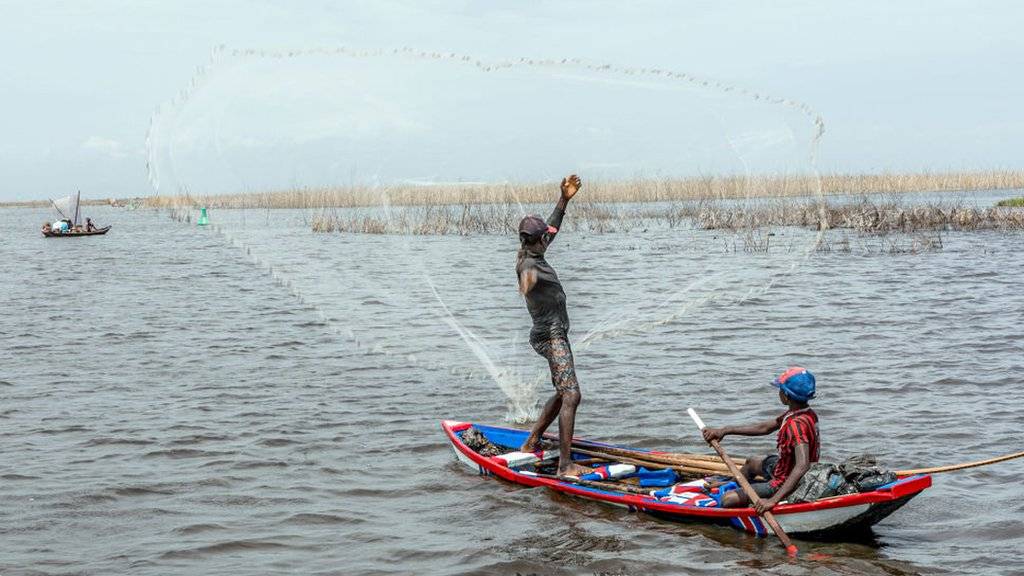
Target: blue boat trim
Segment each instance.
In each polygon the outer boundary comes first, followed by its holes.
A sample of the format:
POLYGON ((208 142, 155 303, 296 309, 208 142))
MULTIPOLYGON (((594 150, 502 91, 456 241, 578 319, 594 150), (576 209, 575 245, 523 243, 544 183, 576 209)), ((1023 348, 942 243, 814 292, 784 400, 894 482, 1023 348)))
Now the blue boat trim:
POLYGON ((529 431, 514 430, 479 424, 474 424, 473 427, 480 431, 488 441, 497 445, 512 449, 517 449, 522 446, 528 436, 529 431))

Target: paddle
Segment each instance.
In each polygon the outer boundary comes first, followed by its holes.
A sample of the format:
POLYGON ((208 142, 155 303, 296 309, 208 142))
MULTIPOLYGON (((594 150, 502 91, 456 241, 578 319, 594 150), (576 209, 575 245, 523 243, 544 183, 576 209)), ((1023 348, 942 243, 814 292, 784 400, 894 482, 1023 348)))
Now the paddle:
MULTIPOLYGON (((752 505, 756 505, 760 500, 752 486, 728 456, 717 440, 708 441, 729 468, 735 479, 747 495, 752 505)), ((765 512, 761 516, 776 534, 785 548, 789 556, 794 557, 798 554, 798 550, 780 526, 771 512, 765 512)), ((688 408, 687 412, 701 431, 706 428, 705 424, 692 408, 688 408)))

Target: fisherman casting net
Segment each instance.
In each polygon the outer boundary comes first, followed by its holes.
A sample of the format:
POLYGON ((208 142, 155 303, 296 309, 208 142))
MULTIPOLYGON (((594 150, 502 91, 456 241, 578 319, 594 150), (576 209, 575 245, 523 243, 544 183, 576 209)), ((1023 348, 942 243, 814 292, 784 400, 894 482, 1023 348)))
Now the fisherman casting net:
POLYGON ((626 378, 644 343, 673 337, 700 309, 732 307, 766 296, 779 276, 796 269, 819 242, 817 226, 776 232, 756 227, 735 231, 727 225, 731 207, 760 202, 765 194, 805 195, 814 206, 822 201, 814 157, 825 123, 807 104, 676 70, 607 65, 566 58, 486 61, 468 55, 397 49, 370 51, 342 47, 276 51, 219 49, 180 94, 156 111, 147 140, 149 173, 159 201, 189 220, 200 204, 212 206, 216 227, 351 342, 400 364, 468 377, 467 390, 480 391, 479 382, 495 382, 504 393, 510 421, 534 418, 538 393, 546 393, 547 369, 525 342, 529 326, 511 269, 517 247, 514 226, 524 214, 549 212, 563 175, 578 173, 585 185, 568 213, 552 257, 567 286, 577 363, 586 368, 582 382, 626 378), (320 253, 348 249, 352 257, 326 266, 320 253))

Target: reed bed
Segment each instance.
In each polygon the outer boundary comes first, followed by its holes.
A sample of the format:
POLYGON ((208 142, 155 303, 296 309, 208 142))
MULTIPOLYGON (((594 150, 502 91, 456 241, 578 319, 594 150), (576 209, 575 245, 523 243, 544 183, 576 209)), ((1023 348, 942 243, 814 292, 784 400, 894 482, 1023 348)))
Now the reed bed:
MULTIPOLYGON (((520 219, 527 213, 545 213, 551 209, 551 205, 523 205, 512 203, 486 204, 395 206, 377 210, 363 209, 328 208, 320 211, 312 218, 311 225, 314 232, 333 232, 426 235, 470 235, 515 233, 520 219)), ((656 208, 640 208, 589 201, 577 201, 572 208, 572 222, 565 225, 565 229, 597 233, 614 232, 625 226, 634 226, 644 222, 654 224, 672 215, 656 208)))
MULTIPOLYGON (((979 208, 960 202, 916 202, 904 205, 898 198, 902 194, 916 192, 941 192, 1024 188, 1024 171, 989 171, 904 174, 835 174, 820 176, 707 177, 619 182, 586 182, 586 192, 574 204, 566 229, 600 233, 652 226, 682 227, 706 230, 747 231, 745 245, 753 251, 766 251, 770 245, 770 229, 774 227, 799 227, 809 229, 848 229, 863 233, 876 233, 990 229, 1017 230, 1024 228, 1024 213, 1003 207, 979 208)), ((519 219, 526 213, 545 214, 557 193, 555 183, 540 184, 401 186, 386 188, 340 187, 223 195, 160 196, 141 199, 142 205, 159 208, 206 206, 215 209, 303 209, 314 213, 309 224, 315 232, 434 235, 514 234, 519 219)))
MULTIPOLYGON (((586 197, 597 204, 669 202, 715 199, 777 198, 824 195, 897 194, 902 193, 1024 189, 1024 171, 981 171, 902 174, 828 174, 820 176, 807 175, 698 177, 678 179, 640 179, 623 182, 586 182, 586 197)), ((557 189, 557 183, 498 185, 463 184, 420 186, 405 185, 386 188, 351 187, 310 188, 238 194, 159 196, 137 199, 145 206, 158 208, 179 206, 196 202, 211 208, 306 209, 388 206, 437 206, 493 204, 534 204, 550 202, 557 189)))
MULTIPOLYGON (((997 207, 980 208, 958 201, 949 201, 906 204, 898 199, 882 200, 865 196, 853 201, 819 201, 815 199, 731 200, 712 200, 634 205, 582 201, 572 205, 572 217, 564 222, 567 230, 601 233, 657 227, 731 231, 768 231, 764 237, 751 236, 748 245, 759 246, 763 241, 766 252, 771 228, 795 227, 813 230, 828 229, 844 229, 866 234, 913 233, 931 231, 1001 230, 1024 230, 1024 211, 997 207)), ((312 229, 316 232, 434 235, 514 234, 519 220, 524 213, 535 212, 544 214, 548 206, 501 203, 434 206, 391 207, 381 210, 351 210, 334 208, 321 211, 312 220, 312 229)))
POLYGON ((695 215, 697 228, 737 230, 787 226, 815 229, 848 229, 863 233, 882 234, 896 232, 910 233, 922 231, 999 230, 1024 230, 1024 211, 992 207, 983 208, 969 205, 961 201, 945 202, 932 202, 907 205, 897 199, 879 202, 867 197, 851 203, 815 202, 806 201, 761 203, 757 205, 744 204, 729 206, 719 204, 703 205, 695 215))

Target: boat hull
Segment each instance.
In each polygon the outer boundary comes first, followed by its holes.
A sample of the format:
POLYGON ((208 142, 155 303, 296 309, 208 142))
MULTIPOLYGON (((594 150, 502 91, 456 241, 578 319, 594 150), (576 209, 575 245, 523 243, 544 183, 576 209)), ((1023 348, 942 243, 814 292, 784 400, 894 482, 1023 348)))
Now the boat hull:
POLYGON ((73 232, 63 233, 43 232, 44 237, 76 237, 83 236, 104 235, 110 230, 111 226, 108 226, 91 231, 73 232))
MULTIPOLYGON (((525 486, 543 486, 559 492, 622 507, 672 521, 725 524, 758 536, 765 536, 773 533, 752 508, 727 508, 694 506, 668 502, 648 495, 630 494, 590 487, 533 475, 532 471, 509 468, 499 458, 482 456, 461 442, 460 432, 474 426, 496 444, 515 449, 525 438, 528 432, 515 429, 481 425, 445 419, 441 425, 451 444, 457 460, 474 473, 498 477, 525 486)), ((773 513, 783 530, 787 533, 819 537, 839 537, 861 533, 897 510, 922 491, 931 486, 931 476, 916 475, 900 479, 875 491, 837 496, 806 503, 783 503, 774 508, 773 513)), ((592 446, 610 445, 592 442, 592 446)))

